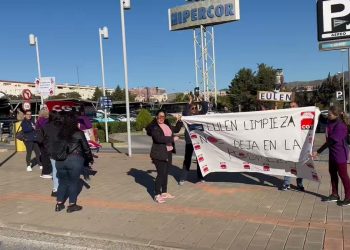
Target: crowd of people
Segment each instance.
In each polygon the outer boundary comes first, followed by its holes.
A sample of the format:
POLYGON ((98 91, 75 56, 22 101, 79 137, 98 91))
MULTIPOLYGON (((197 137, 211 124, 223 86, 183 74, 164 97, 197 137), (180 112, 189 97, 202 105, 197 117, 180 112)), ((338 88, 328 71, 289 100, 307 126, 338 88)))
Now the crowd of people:
POLYGON ((39 113, 36 123, 33 122, 31 111, 24 111, 24 117, 20 125, 23 132, 23 141, 26 148, 26 171, 31 172, 33 167, 38 166, 42 171, 40 177, 52 180, 53 185, 52 189, 51 196, 56 197, 57 203, 55 207, 55 211, 60 211, 64 209, 67 198, 69 203, 66 211, 69 213, 81 210, 83 208, 77 204, 77 198, 81 190, 82 186, 85 183, 81 176, 86 178, 97 173, 92 168, 94 157, 87 139, 87 134, 91 133, 92 125, 85 115, 82 108, 79 113, 75 111, 68 112, 64 111, 59 112, 55 111, 48 112, 47 108, 43 108, 39 113), (35 156, 32 160, 32 152, 35 151, 35 156))
MULTIPOLYGON (((312 153, 311 157, 316 158, 321 152, 327 148, 329 149, 329 171, 331 178, 332 193, 323 199, 324 202, 336 202, 341 206, 346 206, 350 205, 350 181, 347 169, 347 164, 349 161, 348 128, 349 123, 346 118, 346 115, 336 106, 331 106, 328 112, 328 123, 326 131, 326 141, 317 151, 312 153), (338 188, 339 176, 342 181, 345 192, 344 200, 340 200, 338 188)), ((174 134, 182 127, 181 117, 178 117, 176 126, 171 126, 167 120, 165 111, 158 111, 155 119, 147 128, 147 134, 152 136, 153 143, 150 156, 157 169, 157 176, 155 182, 155 193, 154 200, 159 203, 165 203, 167 198, 176 198, 169 194, 167 189, 168 171, 171 162, 171 154, 175 152, 175 142, 178 138, 174 134)), ((182 174, 179 181, 179 185, 183 185, 186 180, 192 161, 193 146, 187 130, 185 133, 185 139, 186 143, 182 174)), ((199 112, 198 105, 190 101, 186 107, 183 116, 206 114, 208 106, 203 101, 199 112)), ((285 191, 290 189, 290 185, 291 177, 286 176, 279 190, 285 191)), ((303 178, 296 178, 297 190, 304 192, 303 178)), ((197 161, 197 173, 198 181, 205 182, 199 166, 197 161)), ((289 108, 295 108, 299 107, 297 101, 292 101, 289 108)))
MULTIPOLYGON (((91 143, 91 131, 92 125, 88 118, 83 113, 71 112, 59 112, 42 109, 35 125, 32 120, 30 111, 26 111, 21 126, 25 136, 24 142, 27 152, 26 157, 27 171, 32 171, 33 166, 38 165, 42 171, 39 177, 53 179, 52 196, 57 197, 56 211, 64 210, 66 200, 69 199, 69 204, 66 212, 72 212, 81 210, 82 206, 77 205, 77 198, 80 192, 81 177, 97 173, 91 167, 94 161, 94 156, 91 151, 91 145, 99 145, 95 142, 91 143), (32 161, 31 156, 34 150, 35 157, 32 161)), ((342 206, 350 206, 350 181, 347 169, 347 165, 349 161, 348 134, 348 122, 345 114, 337 106, 330 106, 328 113, 328 123, 326 131, 326 141, 317 151, 312 153, 311 157, 315 158, 327 148, 329 149, 329 171, 331 179, 332 193, 322 201, 329 202, 337 202, 342 206), (345 193, 345 200, 340 200, 338 187, 339 176, 343 184, 345 193)), ((169 123, 165 111, 159 110, 154 119, 146 128, 147 134, 152 137, 152 145, 150 155, 151 159, 155 166, 157 172, 154 189, 154 201, 158 203, 165 203, 167 199, 176 198, 168 190, 168 173, 172 163, 172 154, 176 152, 175 142, 180 138, 176 135, 184 125, 178 115, 175 126, 169 123)), ((192 162, 192 157, 194 150, 189 134, 185 130, 185 153, 182 172, 178 185, 184 185, 192 162)), ((206 114, 208 110, 208 102, 194 103, 191 98, 182 115, 185 116, 206 114)), ((286 176, 280 189, 285 191, 290 189, 290 177, 286 176)), ((199 183, 205 181, 197 161, 197 175, 199 183)), ((303 179, 297 178, 297 189, 304 192, 303 179)), ((297 102, 291 102, 291 108, 299 107, 297 102)))

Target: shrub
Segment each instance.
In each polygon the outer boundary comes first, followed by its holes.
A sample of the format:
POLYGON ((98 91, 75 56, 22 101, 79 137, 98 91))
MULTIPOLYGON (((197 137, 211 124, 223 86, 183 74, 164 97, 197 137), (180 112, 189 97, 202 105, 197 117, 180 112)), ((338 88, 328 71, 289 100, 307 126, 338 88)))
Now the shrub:
POLYGON ((106 137, 105 139, 106 135, 106 134, 104 130, 99 129, 98 132, 99 141, 100 143, 105 142, 106 142, 106 137))
POLYGON ((140 131, 141 130, 147 126, 153 119, 153 118, 148 110, 144 109, 141 109, 141 110, 137 116, 136 121, 136 130, 140 131))
MULTIPOLYGON (((125 122, 109 122, 108 125, 108 129, 109 133, 126 133, 127 131, 127 123, 125 122)), ((101 130, 105 131, 105 124, 103 123, 94 123, 93 126, 94 128, 98 128, 98 130, 101 130)), ((130 122, 131 131, 136 131, 135 124, 135 122, 130 122)))

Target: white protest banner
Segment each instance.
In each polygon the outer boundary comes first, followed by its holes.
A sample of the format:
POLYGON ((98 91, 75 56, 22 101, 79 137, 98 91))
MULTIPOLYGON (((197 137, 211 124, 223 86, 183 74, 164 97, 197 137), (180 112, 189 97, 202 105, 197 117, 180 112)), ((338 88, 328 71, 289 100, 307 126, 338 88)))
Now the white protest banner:
POLYGON ((190 135, 194 148, 203 176, 213 172, 256 172, 273 175, 300 177, 312 180, 319 181, 319 178, 315 170, 313 160, 309 158, 312 151, 315 132, 317 125, 320 112, 318 108, 314 107, 299 108, 237 113, 204 115, 200 116, 190 116, 182 117, 186 128, 190 135))
POLYGON ((45 98, 49 96, 53 96, 55 91, 55 77, 41 77, 40 79, 36 79, 35 83, 36 83, 37 92, 42 96, 45 98))

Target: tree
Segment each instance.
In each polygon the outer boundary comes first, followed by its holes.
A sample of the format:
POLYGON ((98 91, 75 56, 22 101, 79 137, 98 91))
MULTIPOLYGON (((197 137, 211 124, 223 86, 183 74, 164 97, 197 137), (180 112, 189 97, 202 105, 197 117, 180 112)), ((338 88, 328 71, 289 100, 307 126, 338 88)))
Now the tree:
POLYGON ((276 75, 276 71, 274 68, 262 63, 263 64, 258 64, 258 72, 256 73, 251 70, 252 69, 243 68, 236 74, 229 87, 229 95, 231 96, 231 100, 232 106, 234 111, 238 111, 240 105, 242 111, 247 111, 258 110, 262 106, 271 106, 271 103, 263 103, 257 100, 257 95, 258 91, 273 91, 275 87, 276 75))
POLYGON ((239 105, 243 106, 243 110, 251 110, 250 103, 253 100, 257 98, 252 95, 252 92, 256 94, 256 90, 254 90, 255 81, 254 78, 254 74, 251 69, 243 68, 235 75, 235 76, 233 80, 232 79, 231 84, 229 87, 229 94, 231 97, 231 101, 234 112, 239 110, 239 105))
POLYGON ((141 110, 137 116, 136 121, 136 129, 139 131, 146 127, 149 123, 150 124, 153 119, 153 118, 151 114, 148 110, 144 109, 141 109, 141 110))
POLYGON ((98 86, 97 88, 96 86, 95 91, 91 99, 91 100, 96 101, 98 101, 100 98, 101 96, 102 98, 103 94, 102 90, 100 90, 98 86))
POLYGON ((66 93, 65 92, 66 98, 77 99, 81 99, 81 96, 78 92, 75 91, 66 93))
POLYGON ((319 89, 318 88, 318 93, 317 98, 318 96, 318 101, 324 106, 328 107, 333 100, 334 102, 335 95, 334 93, 338 90, 342 89, 339 86, 339 79, 335 76, 331 77, 330 73, 329 72, 327 79, 324 80, 321 85, 319 89))
MULTIPOLYGON (((110 97, 112 101, 125 101, 126 97, 125 99, 125 90, 120 88, 120 87, 118 84, 116 88, 111 94, 110 97)), ((133 94, 129 92, 129 101, 131 102, 135 101, 136 95, 133 94)))
POLYGON ((177 93, 175 97, 174 103, 175 102, 188 102, 189 100, 189 96, 184 94, 185 93, 177 93))

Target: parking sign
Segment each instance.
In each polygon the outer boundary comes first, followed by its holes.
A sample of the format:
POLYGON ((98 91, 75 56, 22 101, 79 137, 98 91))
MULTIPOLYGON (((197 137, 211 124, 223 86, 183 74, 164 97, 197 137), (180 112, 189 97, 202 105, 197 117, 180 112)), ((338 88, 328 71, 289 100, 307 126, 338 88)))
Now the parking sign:
POLYGON ((318 41, 322 42, 323 41, 345 39, 350 39, 350 0, 318 0, 317 5, 317 11, 318 33, 318 41))

